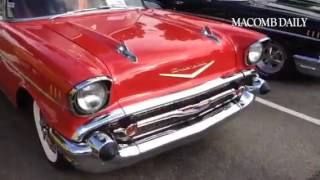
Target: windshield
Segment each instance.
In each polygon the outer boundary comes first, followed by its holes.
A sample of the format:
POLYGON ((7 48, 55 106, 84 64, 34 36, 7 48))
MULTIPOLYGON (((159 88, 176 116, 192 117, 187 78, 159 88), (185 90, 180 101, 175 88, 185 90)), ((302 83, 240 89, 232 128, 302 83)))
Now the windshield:
POLYGON ((143 7, 143 4, 141 0, 7 0, 7 5, 6 3, 7 8, 6 15, 8 19, 32 18, 42 17, 47 16, 51 16, 73 12, 84 10, 93 10, 111 8, 109 9, 116 8, 124 8, 143 7))
POLYGON ((278 0, 277 3, 301 9, 306 10, 312 11, 316 13, 320 13, 320 0, 278 0))

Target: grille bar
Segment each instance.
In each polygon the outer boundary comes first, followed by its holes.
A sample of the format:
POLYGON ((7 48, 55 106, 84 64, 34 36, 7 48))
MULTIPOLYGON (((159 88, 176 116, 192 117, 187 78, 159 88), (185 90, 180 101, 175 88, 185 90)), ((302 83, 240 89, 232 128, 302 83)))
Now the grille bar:
POLYGON ((163 114, 153 117, 143 120, 139 121, 137 124, 139 128, 142 127, 155 123, 159 123, 158 122, 167 120, 173 118, 179 118, 192 115, 195 115, 203 111, 213 104, 213 103, 226 97, 231 95, 234 96, 236 95, 236 90, 234 89, 230 89, 232 90, 227 91, 212 97, 206 100, 204 100, 199 103, 191 105, 163 114))
POLYGON ((146 119, 137 122, 138 128, 138 134, 132 139, 139 140, 151 136, 158 136, 167 131, 173 131, 196 122, 200 121, 207 115, 214 112, 218 113, 220 109, 223 109, 223 107, 238 97, 237 90, 233 89, 229 90, 202 101, 198 103, 194 104, 178 109, 146 119))

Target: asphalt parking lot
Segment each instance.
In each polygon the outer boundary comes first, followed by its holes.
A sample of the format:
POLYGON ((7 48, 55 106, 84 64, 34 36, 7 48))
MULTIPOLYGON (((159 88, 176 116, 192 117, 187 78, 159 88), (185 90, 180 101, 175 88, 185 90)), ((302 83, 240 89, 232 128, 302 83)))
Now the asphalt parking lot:
POLYGON ((273 90, 271 94, 262 97, 264 101, 256 102, 243 112, 234 117, 231 121, 213 131, 205 138, 201 140, 176 149, 130 167, 104 174, 88 174, 74 170, 58 171, 47 164, 41 151, 30 121, 23 117, 6 99, 4 95, 0 93, 0 136, 1 140, 0 157, 0 179, 7 180, 24 180, 51 179, 58 180, 63 179, 72 180, 93 179, 97 180, 104 179, 110 180, 115 179, 162 179, 166 180, 173 179, 235 179, 239 180, 244 179, 292 179, 303 180, 320 179, 320 126, 315 124, 320 117, 320 80, 300 76, 295 80, 277 81, 270 82, 273 90), (305 120, 314 121, 312 123, 305 120), (269 102, 263 104, 260 102, 269 102))

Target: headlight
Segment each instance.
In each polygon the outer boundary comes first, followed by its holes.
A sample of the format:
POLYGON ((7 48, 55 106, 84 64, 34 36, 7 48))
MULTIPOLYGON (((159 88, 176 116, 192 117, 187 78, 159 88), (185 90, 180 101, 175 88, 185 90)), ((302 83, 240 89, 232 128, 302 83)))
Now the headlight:
POLYGON ((97 79, 87 81, 81 85, 77 86, 73 91, 71 99, 71 104, 74 112, 79 115, 88 115, 96 113, 104 108, 107 104, 109 100, 109 96, 110 92, 109 87, 107 82, 97 78, 97 79))
POLYGON ((248 51, 247 58, 247 64, 249 65, 253 65, 257 63, 258 63, 261 58, 263 54, 263 44, 261 42, 257 42, 250 46, 248 51))

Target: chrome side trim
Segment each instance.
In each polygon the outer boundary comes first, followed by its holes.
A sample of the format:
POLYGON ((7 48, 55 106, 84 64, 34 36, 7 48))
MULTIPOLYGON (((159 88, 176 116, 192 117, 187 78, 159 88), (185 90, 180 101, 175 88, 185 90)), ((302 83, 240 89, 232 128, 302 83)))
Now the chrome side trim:
POLYGON ((0 53, 0 58, 2 58, 1 60, 4 64, 9 70, 10 71, 22 79, 22 82, 25 81, 28 83, 40 93, 54 103, 61 106, 61 103, 60 103, 48 93, 46 89, 42 88, 28 76, 20 71, 18 67, 14 65, 13 62, 7 60, 6 55, 4 55, 1 51, 0 53))
POLYGON ((296 59, 298 59, 311 62, 312 63, 316 63, 320 64, 320 56, 319 58, 319 59, 318 59, 311 57, 300 55, 294 55, 293 57, 296 59))
POLYGON ((199 86, 186 90, 160 97, 144 101, 139 103, 124 107, 122 109, 118 109, 112 112, 107 116, 98 118, 94 120, 88 124, 78 128, 72 137, 72 141, 81 142, 86 134, 108 123, 116 121, 128 115, 136 113, 163 106, 163 105, 167 104, 200 94, 210 90, 216 88, 222 87, 228 83, 233 81, 242 79, 247 76, 255 74, 255 70, 248 70, 236 74, 232 76, 224 78, 218 78, 214 80, 205 83, 199 86))

